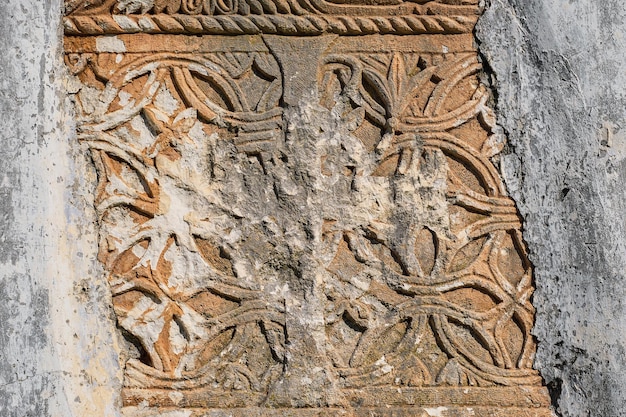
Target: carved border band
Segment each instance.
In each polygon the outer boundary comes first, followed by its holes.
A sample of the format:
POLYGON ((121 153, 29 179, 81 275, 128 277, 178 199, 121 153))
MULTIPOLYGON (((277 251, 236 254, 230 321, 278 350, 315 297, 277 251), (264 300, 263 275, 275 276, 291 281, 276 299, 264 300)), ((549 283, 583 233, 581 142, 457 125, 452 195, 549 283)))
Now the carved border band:
POLYGON ((323 0, 231 0, 227 2, 212 0, 192 0, 164 2, 157 0, 115 0, 102 4, 86 2, 70 2, 67 6, 67 15, 64 19, 65 33, 69 35, 91 35, 139 33, 196 34, 223 34, 234 35, 249 34, 320 35, 325 33, 345 35, 388 34, 408 35, 413 34, 458 34, 471 32, 477 20, 477 1, 419 1, 415 3, 394 2, 384 6, 369 6, 364 4, 340 5, 323 0))

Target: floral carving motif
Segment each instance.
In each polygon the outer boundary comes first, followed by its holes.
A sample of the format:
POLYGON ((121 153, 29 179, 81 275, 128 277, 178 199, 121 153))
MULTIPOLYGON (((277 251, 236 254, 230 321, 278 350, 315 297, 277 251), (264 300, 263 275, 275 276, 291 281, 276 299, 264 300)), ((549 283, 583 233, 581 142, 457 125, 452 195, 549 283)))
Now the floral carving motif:
POLYGON ((498 152, 503 143, 496 135, 492 110, 485 105, 490 95, 476 77, 481 68, 474 55, 380 54, 326 56, 320 75, 321 103, 346 120, 354 120, 350 130, 370 151, 374 162, 352 168, 367 181, 385 184, 376 191, 377 199, 385 199, 385 189, 397 211, 390 213, 368 208, 375 217, 364 222, 349 218, 350 214, 326 220, 333 223, 325 233, 329 252, 337 254, 327 268, 338 278, 328 289, 329 309, 327 319, 331 338, 345 357, 334 360, 348 387, 361 387, 373 384, 410 385, 539 385, 540 379, 532 367, 534 344, 530 331, 533 321, 531 272, 519 231, 520 225, 513 202, 506 196, 503 184, 489 158, 498 152), (428 195, 430 208, 421 211, 420 193, 428 195), (466 134, 470 128, 475 142, 470 144, 457 137, 466 134), (369 280, 369 291, 354 291, 369 280))
POLYGON ((78 140, 89 150, 97 178, 93 199, 100 232, 99 257, 108 276, 117 323, 124 340, 124 405, 134 407, 156 407, 155 413, 181 410, 195 417, 208 413, 267 414, 421 415, 431 406, 444 406, 450 415, 464 415, 470 405, 477 415, 549 416, 549 398, 532 366, 535 344, 531 333, 534 317, 532 271, 522 239, 520 217, 501 180, 497 164, 506 139, 495 123, 490 91, 481 80, 481 67, 471 34, 478 12, 478 0, 388 0, 377 2, 350 0, 66 0, 66 65, 75 76, 70 86, 76 107, 78 140))
POLYGON ((300 15, 308 13, 327 14, 348 14, 353 13, 365 15, 370 14, 393 14, 418 12, 422 14, 431 14, 436 11, 455 8, 457 13, 466 14, 475 14, 475 7, 479 4, 477 0, 448 1, 444 0, 429 0, 411 1, 393 0, 383 2, 379 5, 373 5, 365 1, 348 1, 302 0, 293 1, 281 0, 104 0, 86 1, 66 0, 66 13, 97 13, 108 12, 128 14, 164 13, 169 14, 205 15, 252 14, 295 14, 300 15))
POLYGON ((86 85, 77 97, 77 107, 81 113, 79 136, 91 149, 99 180, 95 202, 101 225, 100 259, 110 272, 110 283, 118 321, 135 353, 127 367, 130 386, 168 386, 171 380, 179 380, 187 389, 209 383, 227 389, 263 390, 280 367, 284 357, 284 320, 280 298, 272 300, 260 294, 257 282, 239 280, 229 252, 228 219, 233 214, 211 195, 211 178, 202 175, 212 171, 209 148, 222 136, 232 136, 245 147, 269 140, 279 132, 281 111, 277 106, 281 91, 278 68, 271 58, 261 54, 215 54, 205 57, 180 58, 163 55, 135 60, 101 85, 102 76, 110 63, 105 57, 70 56, 68 62, 84 77, 86 85), (247 350, 262 351, 242 364, 241 357, 248 354, 247 350), (245 92, 240 87, 247 82, 258 86, 245 92), (95 93, 98 97, 95 104, 87 98, 95 93))

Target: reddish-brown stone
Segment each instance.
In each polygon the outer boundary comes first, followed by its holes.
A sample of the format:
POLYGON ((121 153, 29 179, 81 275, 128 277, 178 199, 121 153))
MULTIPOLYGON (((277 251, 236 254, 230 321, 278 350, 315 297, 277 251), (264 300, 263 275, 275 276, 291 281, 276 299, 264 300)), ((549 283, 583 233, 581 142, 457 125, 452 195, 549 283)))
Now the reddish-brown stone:
POLYGON ((526 256, 519 217, 498 173, 498 155, 506 141, 495 122, 490 90, 481 80, 482 70, 471 31, 478 15, 477 1, 357 2, 257 0, 235 1, 109 0, 67 2, 65 58, 74 76, 79 139, 91 152, 98 177, 94 200, 100 219, 100 259, 108 272, 118 324, 127 344, 123 399, 129 416, 183 408, 197 415, 398 416, 550 416, 549 398, 533 365, 532 268, 526 256))

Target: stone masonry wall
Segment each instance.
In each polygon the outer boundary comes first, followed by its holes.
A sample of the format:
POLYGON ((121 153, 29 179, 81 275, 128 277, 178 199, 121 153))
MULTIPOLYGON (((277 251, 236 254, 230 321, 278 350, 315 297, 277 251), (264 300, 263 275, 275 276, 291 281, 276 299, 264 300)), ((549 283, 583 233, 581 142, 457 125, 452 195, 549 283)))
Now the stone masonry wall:
MULTIPOLYGON (((624 7, 619 1, 491 0, 475 31, 494 88, 498 121, 510 139, 502 160, 502 173, 508 191, 516 201, 524 222, 523 233, 534 268, 536 291, 532 301, 537 310, 534 332, 539 345, 535 364, 550 389, 556 412, 563 416, 619 416, 626 407, 624 304, 625 243, 624 238, 624 168, 625 73, 624 7)), ((61 29, 62 1, 23 0, 0 3, 0 115, 0 315, 0 416, 120 416, 122 372, 111 299, 103 268, 97 260, 98 245, 93 198, 96 173, 88 156, 76 148, 75 126, 66 93, 73 88, 62 62, 61 29)), ((438 415, 442 410, 429 408, 426 415, 438 415)))

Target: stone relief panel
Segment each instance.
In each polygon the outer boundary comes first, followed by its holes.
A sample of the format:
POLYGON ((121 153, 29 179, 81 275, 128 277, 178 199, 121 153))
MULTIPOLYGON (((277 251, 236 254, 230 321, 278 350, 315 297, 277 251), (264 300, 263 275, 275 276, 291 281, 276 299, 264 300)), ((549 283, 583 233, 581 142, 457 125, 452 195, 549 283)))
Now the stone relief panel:
POLYGON ((73 77, 69 87, 76 107, 78 141, 91 155, 98 180, 93 192, 100 228, 99 258, 107 271, 123 349, 125 383, 122 395, 126 416, 155 415, 177 410, 190 416, 253 415, 334 415, 551 416, 549 398, 538 373, 532 369, 535 346, 531 332, 534 319, 532 269, 522 240, 520 219, 498 173, 498 156, 507 141, 497 126, 471 32, 479 8, 472 0, 360 3, 356 1, 220 1, 107 0, 66 2, 66 63, 73 77), (469 26, 414 25, 413 21, 463 21, 469 26), (163 22, 179 22, 176 30, 163 22))

